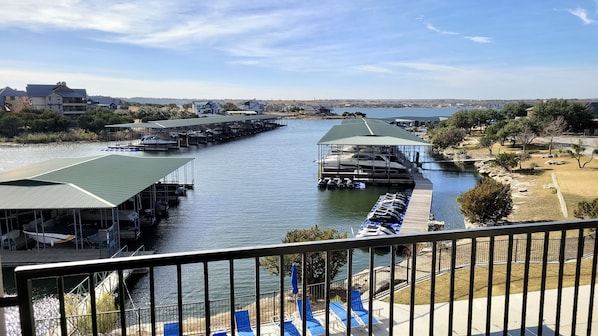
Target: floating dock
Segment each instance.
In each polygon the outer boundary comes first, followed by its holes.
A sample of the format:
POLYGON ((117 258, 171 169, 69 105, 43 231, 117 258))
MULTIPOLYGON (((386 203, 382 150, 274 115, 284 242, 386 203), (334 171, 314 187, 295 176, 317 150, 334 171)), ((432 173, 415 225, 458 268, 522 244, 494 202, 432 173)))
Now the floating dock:
POLYGON ((414 169, 412 173, 415 183, 405 215, 401 227, 400 234, 423 233, 429 231, 429 225, 432 201, 433 187, 432 183, 428 179, 424 178, 419 169, 414 169))

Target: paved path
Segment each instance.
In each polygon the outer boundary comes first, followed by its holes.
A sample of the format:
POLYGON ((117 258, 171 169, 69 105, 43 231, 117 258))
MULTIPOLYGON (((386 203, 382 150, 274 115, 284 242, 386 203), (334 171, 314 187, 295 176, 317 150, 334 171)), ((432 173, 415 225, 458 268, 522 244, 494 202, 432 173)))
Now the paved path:
MULTIPOLYGON (((435 305, 434 316, 435 320, 433 334, 438 335, 467 335, 468 321, 472 318, 472 335, 485 335, 487 299, 474 299, 473 317, 468 318, 468 301, 455 301, 454 306, 455 315, 452 332, 448 331, 448 323, 449 303, 440 303, 435 305)), ((542 329, 544 335, 555 335, 556 323, 556 314, 557 290, 546 290, 542 329)), ((571 335, 573 330, 572 321, 574 288, 564 288, 559 333, 565 335, 571 335)), ((537 335, 538 325, 540 292, 529 292, 526 311, 526 327, 524 335, 537 335)), ((581 286, 579 295, 577 321, 574 335, 587 335, 587 325, 590 286, 581 286)), ((523 300, 523 294, 510 295, 508 335, 520 335, 523 300)), ((502 335, 505 314, 504 309, 505 296, 493 296, 490 320, 490 335, 502 335)), ((410 327, 409 321, 410 315, 410 309, 408 305, 394 304, 393 335, 401 336, 409 335, 410 327)), ((429 335, 429 305, 415 305, 414 335, 429 335)), ((377 318, 383 323, 373 327, 372 331, 375 336, 388 335, 389 311, 388 303, 381 301, 374 301, 374 308, 378 313, 377 318)), ((331 324, 330 335, 345 335, 344 331, 339 324, 331 324)), ((595 317, 592 322, 592 334, 598 334, 598 321, 595 317)), ((367 330, 354 328, 351 335, 367 335, 367 330)), ((324 318, 324 312, 319 312, 314 314, 323 324, 324 318)), ((598 308, 595 302, 592 316, 598 317, 598 308)), ((263 331, 275 333, 276 329, 268 330, 267 328, 263 331)), ((296 320, 295 324, 300 327, 300 321, 296 320)))

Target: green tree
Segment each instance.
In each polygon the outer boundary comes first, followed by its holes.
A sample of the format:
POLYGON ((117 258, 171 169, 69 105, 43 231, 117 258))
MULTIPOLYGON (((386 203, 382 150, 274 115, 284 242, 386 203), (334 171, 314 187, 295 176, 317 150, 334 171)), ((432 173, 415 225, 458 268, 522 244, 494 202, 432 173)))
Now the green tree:
POLYGON ((113 124, 118 124, 126 122, 126 119, 119 115, 108 109, 102 108, 92 108, 91 110, 77 118, 77 121, 79 128, 92 132, 98 133, 104 130, 105 126, 113 124))
POLYGON ((519 102, 515 103, 510 103, 505 105, 500 112, 503 115, 504 119, 510 120, 514 119, 518 117, 523 117, 527 116, 527 109, 531 107, 532 107, 532 105, 524 102, 519 102))
POLYGON ((512 212, 513 204, 510 191, 510 186, 500 183, 489 177, 484 177, 475 187, 460 195, 457 200, 460 204, 460 212, 470 221, 474 223, 486 224, 491 223, 497 223, 508 216, 512 212))
POLYGON ((18 135, 20 131, 22 124, 22 120, 14 114, 5 114, 0 117, 0 135, 5 136, 11 138, 18 135))
POLYGON ((598 154, 598 149, 593 149, 590 154, 589 159, 582 163, 582 159, 585 155, 586 148, 583 144, 583 143, 582 139, 578 139, 578 143, 574 143, 570 144, 571 149, 569 151, 570 155, 574 158, 575 158, 578 163, 578 168, 583 168, 589 163, 593 160, 594 156, 598 154))
POLYGON ((597 198, 590 202, 586 201, 582 201, 578 203, 576 208, 574 210, 574 215, 575 217, 583 219, 588 218, 598 218, 598 198, 597 198))
POLYGON ((464 134, 465 136, 463 129, 452 126, 440 126, 429 129, 430 142, 435 146, 442 149, 455 145, 464 140, 464 134))
MULTIPOLYGON (((280 264, 278 256, 265 257, 260 260, 260 265, 274 275, 279 275, 281 271, 285 274, 290 276, 292 263, 294 262, 298 264, 299 278, 305 270, 306 284, 314 284, 324 282, 326 273, 326 252, 318 252, 316 253, 308 253, 306 257, 306 265, 301 265, 302 259, 301 254, 284 255, 283 260, 283 265, 280 264)), ((317 225, 308 229, 288 231, 282 242, 284 243, 305 242, 348 238, 347 234, 340 234, 337 230, 333 229, 320 230, 317 225)), ((328 266, 331 278, 335 278, 347 261, 347 255, 346 251, 335 251, 330 253, 330 263, 328 266)))
POLYGON ((494 136, 487 134, 486 134, 479 138, 479 142, 480 146, 481 146, 488 149, 489 150, 489 154, 490 156, 493 155, 492 150, 494 143, 496 143, 496 139, 494 136))
POLYGON ((448 120, 448 124, 457 128, 464 129, 469 134, 471 129, 476 123, 470 111, 464 110, 460 110, 451 115, 448 120))
POLYGON ((495 164, 506 169, 510 171, 518 165, 519 161, 519 156, 515 153, 500 153, 495 157, 494 164, 495 164))
POLYGON ((563 117, 573 132, 581 132, 587 129, 591 129, 593 127, 592 114, 586 106, 576 102, 569 102, 563 99, 556 99, 538 103, 534 107, 532 117, 543 122, 549 122, 561 116, 563 117))

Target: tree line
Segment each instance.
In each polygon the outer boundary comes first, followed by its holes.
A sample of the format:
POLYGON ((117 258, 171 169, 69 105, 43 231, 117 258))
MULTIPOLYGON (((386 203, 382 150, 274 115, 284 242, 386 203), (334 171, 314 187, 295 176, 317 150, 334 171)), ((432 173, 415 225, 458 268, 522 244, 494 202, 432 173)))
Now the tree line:
POLYGON ((27 108, 17 112, 0 112, 0 136, 8 140, 40 133, 62 133, 76 130, 101 136, 105 130, 105 125, 125 123, 129 123, 138 120, 145 122, 152 120, 179 119, 194 118, 196 115, 175 105, 159 106, 149 106, 141 106, 135 110, 125 108, 114 111, 106 108, 94 107, 75 118, 71 118, 60 113, 48 110, 39 110, 31 108, 27 108))
POLYGON ((447 119, 442 121, 436 126, 428 129, 428 135, 431 143, 438 149, 444 149, 457 144, 464 140, 465 136, 477 132, 481 135, 480 144, 491 152, 493 145, 498 142, 502 145, 508 144, 512 146, 521 145, 523 150, 538 136, 546 136, 551 140, 549 151, 552 151, 552 139, 566 132, 577 133, 584 133, 595 129, 592 113, 585 105, 577 102, 572 102, 562 99, 538 102, 535 106, 524 102, 511 103, 504 106, 501 110, 487 109, 463 110, 458 111, 447 119))

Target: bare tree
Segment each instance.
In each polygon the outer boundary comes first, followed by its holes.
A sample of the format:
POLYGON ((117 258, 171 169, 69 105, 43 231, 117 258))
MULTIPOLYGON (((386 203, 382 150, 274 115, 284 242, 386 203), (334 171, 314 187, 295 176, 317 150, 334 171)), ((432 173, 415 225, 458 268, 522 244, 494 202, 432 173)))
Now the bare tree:
POLYGON ((523 152, 526 152, 526 148, 538 135, 539 134, 535 131, 533 126, 528 123, 524 123, 521 127, 520 131, 515 135, 515 139, 520 143, 521 143, 523 152))
POLYGON ((582 140, 578 138, 578 142, 577 144, 573 143, 570 144, 571 148, 569 151, 572 157, 575 158, 578 163, 578 168, 583 168, 589 163, 593 160, 594 156, 598 154, 598 149, 593 149, 591 152, 588 160, 582 163, 581 161, 585 151, 586 151, 586 147, 584 145, 582 140))
POLYGON ((546 126, 542 132, 543 135, 549 138, 549 156, 552 156, 553 138, 561 135, 567 130, 568 124, 563 116, 559 116, 554 119, 546 126))

